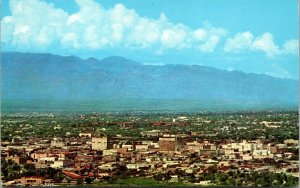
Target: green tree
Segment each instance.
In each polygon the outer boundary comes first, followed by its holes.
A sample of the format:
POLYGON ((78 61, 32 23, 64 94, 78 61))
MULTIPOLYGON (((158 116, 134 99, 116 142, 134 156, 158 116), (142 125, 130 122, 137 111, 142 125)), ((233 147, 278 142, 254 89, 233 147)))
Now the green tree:
POLYGON ((91 184, 93 180, 92 178, 88 177, 87 178, 86 176, 85 181, 87 184, 91 184))
POLYGON ((83 180, 81 179, 77 179, 76 184, 80 185, 83 184, 83 180))

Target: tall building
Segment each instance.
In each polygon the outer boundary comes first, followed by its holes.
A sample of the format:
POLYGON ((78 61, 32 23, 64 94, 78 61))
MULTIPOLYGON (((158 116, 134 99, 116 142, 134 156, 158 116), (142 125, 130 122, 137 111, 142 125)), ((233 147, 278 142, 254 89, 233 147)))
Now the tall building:
POLYGON ((56 147, 60 148, 66 145, 64 143, 62 140, 55 138, 52 139, 54 140, 51 140, 50 146, 52 147, 56 147))
POLYGON ((176 138, 174 137, 160 137, 159 140, 159 150, 162 151, 171 151, 175 152, 176 150, 176 138))
POLYGON ((92 137, 92 149, 95 150, 103 150, 107 149, 107 145, 108 145, 107 141, 107 137, 92 137))

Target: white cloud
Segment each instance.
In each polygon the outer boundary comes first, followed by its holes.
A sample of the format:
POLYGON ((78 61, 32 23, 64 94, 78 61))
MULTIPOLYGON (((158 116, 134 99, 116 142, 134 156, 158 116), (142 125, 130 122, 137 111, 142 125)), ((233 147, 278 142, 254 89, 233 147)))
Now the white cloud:
POLYGON ((200 41, 204 40, 207 34, 206 30, 205 30, 201 28, 194 31, 194 36, 195 40, 200 41))
POLYGON ((61 9, 56 8, 51 4, 50 4, 36 0, 29 0, 25 1, 11 0, 10 5, 12 16, 8 16, 3 18, 1 22, 1 29, 2 27, 1 38, 3 43, 8 43, 17 49, 22 48, 31 48, 38 47, 40 48, 46 45, 50 45, 52 43, 58 38, 62 37, 64 30, 65 21, 69 15, 61 9))
POLYGON ((178 26, 174 26, 170 28, 167 28, 162 31, 162 33, 160 41, 163 46, 167 48, 183 48, 188 47, 187 41, 188 29, 183 26, 179 25, 178 26))
MULTIPOLYGON (((160 14, 159 18, 155 19, 140 16, 134 9, 130 9, 121 4, 116 4, 113 8, 106 9, 93 0, 75 0, 80 10, 72 14, 67 13, 62 9, 56 7, 52 4, 39 0, 10 0, 10 8, 12 15, 4 17, 1 21, 1 42, 10 48, 18 50, 39 49, 45 49, 57 46, 63 49, 90 49, 95 50, 107 48, 146 48, 159 55, 164 53, 167 49, 196 49, 203 53, 210 53, 215 51, 215 50, 227 34, 226 30, 222 28, 216 27, 206 22, 201 27, 193 29, 181 23, 172 23, 163 12, 160 14)), ((227 39, 224 48, 224 52, 239 52, 247 50, 264 52, 269 57, 273 57, 277 55, 292 54, 298 54, 299 45, 298 40, 294 39, 288 40, 280 47, 274 41, 271 33, 266 32, 261 35, 256 37, 249 31, 238 33, 233 37, 227 39)))
POLYGON ((78 39, 78 35, 77 37, 76 33, 72 32, 68 33, 67 33, 63 36, 62 41, 65 47, 69 47, 78 48, 80 47, 78 39))
POLYGON ((57 8, 52 4, 37 0, 10 0, 10 8, 13 15, 4 17, 1 22, 2 30, 1 36, 2 42, 11 45, 11 47, 20 49, 37 48, 47 48, 54 44, 59 45, 63 48, 86 49, 99 49, 115 47, 138 48, 150 48, 155 52, 160 51, 162 54, 164 50, 171 49, 194 48, 198 49, 203 52, 213 52, 226 32, 224 29, 215 27, 207 23, 203 26, 194 30, 183 24, 170 22, 166 16, 162 12, 158 19, 152 19, 140 16, 134 9, 129 9, 121 4, 117 4, 113 7, 109 9, 105 9, 98 3, 93 0, 75 0, 79 7, 79 11, 72 14, 70 14, 61 9, 57 8))
POLYGON ((285 42, 285 43, 282 48, 275 44, 272 33, 266 32, 259 36, 255 38, 251 32, 247 31, 248 32, 237 33, 233 38, 229 38, 227 39, 224 47, 224 51, 227 52, 239 52, 243 50, 261 51, 265 53, 267 57, 272 57, 283 54, 297 54, 298 48, 299 48, 298 44, 298 40, 293 39, 285 42))
POLYGON ((265 52, 268 57, 272 57, 276 55, 279 55, 280 53, 279 47, 274 43, 272 34, 268 33, 264 33, 263 35, 258 37, 253 41, 252 48, 255 50, 259 50, 265 52))
POLYGON ((212 35, 214 36, 209 37, 207 41, 199 47, 200 51, 205 52, 211 52, 215 49, 217 44, 218 44, 220 40, 220 36, 216 35, 212 35))
POLYGON ((282 50, 284 54, 298 54, 299 52, 299 41, 295 39, 291 39, 291 40, 286 41, 283 46, 283 50, 282 50))
POLYGON ((236 50, 237 51, 244 49, 251 48, 254 36, 253 38, 253 36, 251 32, 247 31, 248 32, 239 33, 235 35, 235 37, 227 39, 226 43, 224 47, 224 50, 225 52, 234 51, 236 50))
POLYGON ((204 28, 196 29, 198 30, 194 31, 193 40, 199 41, 203 41, 203 43, 198 45, 198 49, 202 52, 213 52, 219 43, 222 37, 224 37, 227 33, 227 31, 221 28, 216 28, 207 22, 204 24, 204 28))

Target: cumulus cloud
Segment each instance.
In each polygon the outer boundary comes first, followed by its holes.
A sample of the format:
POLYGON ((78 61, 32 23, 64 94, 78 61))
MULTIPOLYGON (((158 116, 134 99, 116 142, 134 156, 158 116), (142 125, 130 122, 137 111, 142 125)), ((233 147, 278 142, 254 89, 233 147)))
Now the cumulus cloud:
POLYGON ((198 45, 198 49, 202 52, 210 52, 214 51, 214 50, 219 43, 222 37, 227 35, 227 31, 224 29, 220 28, 216 28, 214 27, 210 24, 206 22, 204 25, 205 25, 206 30, 205 30, 201 28, 194 31, 193 40, 200 41, 204 41, 202 44, 198 45))
MULTIPOLYGON (((223 39, 229 34, 225 29, 211 25, 210 23, 206 22, 200 27, 193 29, 181 23, 172 23, 163 12, 156 19, 144 17, 138 14, 135 9, 130 9, 121 4, 117 4, 113 7, 109 8, 105 8, 93 0, 75 0, 79 8, 78 12, 70 14, 62 9, 55 7, 54 4, 39 0, 11 0, 9 4, 11 12, 11 16, 4 17, 1 21, 1 42, 4 46, 14 50, 43 49, 47 50, 54 47, 71 50, 79 50, 83 49, 92 50, 96 50, 108 48, 125 48, 148 49, 158 55, 162 54, 169 49, 195 49, 203 53, 210 53, 215 51, 218 47, 223 39)), ((276 44, 271 33, 266 32, 259 36, 255 36, 249 31, 245 31, 227 39, 224 48, 225 52, 258 51, 264 52, 269 57, 287 54, 298 54, 299 47, 298 40, 292 39, 285 42, 281 47, 276 44)))
POLYGON ((284 43, 282 52, 286 54, 298 54, 299 52, 299 41, 295 39, 290 39, 292 40, 289 40, 284 43))
POLYGON ((59 37, 63 36, 65 25, 65 21, 69 15, 61 9, 57 9, 51 4, 35 0, 22 1, 12 0, 10 3, 10 9, 13 16, 8 16, 3 18, 1 22, 1 26, 2 30, 1 35, 1 39, 3 43, 9 43, 13 46, 17 48, 24 48, 41 47, 49 45, 55 41, 59 37))
POLYGON ((214 35, 210 37, 209 37, 205 43, 201 45, 200 45, 199 49, 203 52, 212 52, 215 48, 217 44, 218 44, 220 40, 220 36, 214 35))
POLYGON ((75 0, 80 9, 77 13, 70 14, 56 7, 52 4, 37 0, 10 0, 10 7, 12 15, 4 17, 1 23, 2 31, 1 35, 2 43, 7 44, 14 48, 20 49, 37 48, 47 48, 54 44, 63 48, 74 49, 99 49, 116 47, 137 48, 149 48, 163 52, 164 50, 171 49, 193 48, 198 49, 202 52, 213 52, 226 33, 224 29, 215 27, 208 24, 194 30, 183 24, 170 22, 165 14, 162 12, 158 19, 153 19, 141 16, 133 9, 128 9, 122 4, 117 4, 110 9, 106 9, 93 0, 75 0))
POLYGON ((255 38, 251 32, 247 31, 248 32, 237 33, 234 37, 230 38, 227 39, 224 47, 224 51, 227 52, 239 52, 243 50, 261 51, 265 53, 267 57, 273 57, 277 55, 286 54, 297 54, 299 48, 298 41, 299 40, 293 39, 285 42, 282 48, 275 44, 272 33, 266 32, 259 36, 255 38))
POLYGON ((235 37, 227 39, 226 43, 224 47, 224 51, 226 52, 233 51, 239 51, 243 49, 247 49, 251 48, 253 42, 253 38, 254 38, 251 32, 247 31, 248 32, 239 33, 235 35, 235 37))
POLYGON ((263 35, 258 37, 253 41, 252 48, 255 50, 259 50, 265 52, 268 57, 271 57, 275 55, 279 55, 280 53, 279 47, 274 43, 272 34, 268 33, 264 33, 263 35))

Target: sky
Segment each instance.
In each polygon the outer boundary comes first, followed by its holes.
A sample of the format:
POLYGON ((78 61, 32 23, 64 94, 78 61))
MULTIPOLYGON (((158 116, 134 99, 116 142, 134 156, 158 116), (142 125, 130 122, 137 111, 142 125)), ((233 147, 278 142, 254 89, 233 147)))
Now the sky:
POLYGON ((2 0, 1 9, 1 51, 13 51, 43 53, 50 53, 62 55, 73 55, 83 58, 94 57, 100 59, 110 56, 120 56, 147 64, 161 65, 168 64, 194 64, 207 66, 230 71, 240 71, 251 73, 265 74, 281 78, 298 79, 299 73, 298 63, 299 59, 298 0, 188 0, 183 2, 178 0, 146 0, 140 1, 132 0, 11 0, 2 0))

